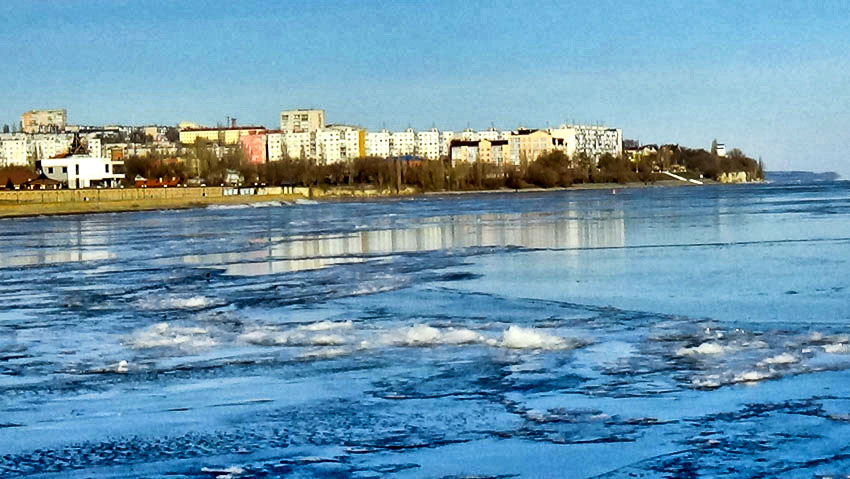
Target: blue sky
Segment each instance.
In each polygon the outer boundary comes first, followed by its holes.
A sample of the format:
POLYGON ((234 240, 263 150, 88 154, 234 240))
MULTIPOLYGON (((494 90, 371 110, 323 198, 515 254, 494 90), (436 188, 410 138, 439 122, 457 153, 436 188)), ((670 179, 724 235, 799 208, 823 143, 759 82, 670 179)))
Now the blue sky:
POLYGON ((67 107, 70 123, 175 124, 183 119, 211 125, 232 115, 242 122, 275 126, 280 109, 303 107, 325 108, 328 122, 352 123, 371 128, 437 127, 447 129, 559 125, 563 121, 605 124, 622 128, 626 138, 707 148, 713 138, 765 160, 770 169, 835 170, 850 177, 845 150, 850 138, 850 11, 846 2, 689 2, 555 2, 253 1, 136 1, 104 0, 30 1, 4 0, 0 5, 0 44, 5 46, 0 76, 0 123, 13 123, 26 109, 67 107))

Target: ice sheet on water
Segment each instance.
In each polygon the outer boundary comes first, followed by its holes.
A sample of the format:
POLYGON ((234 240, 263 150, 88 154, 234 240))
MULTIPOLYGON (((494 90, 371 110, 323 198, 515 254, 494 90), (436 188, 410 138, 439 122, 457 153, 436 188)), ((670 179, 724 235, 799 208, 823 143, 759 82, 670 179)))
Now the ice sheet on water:
POLYGON ((195 349, 207 348, 217 345, 217 341, 210 336, 208 329, 200 327, 186 326, 175 326, 165 322, 161 322, 136 331, 124 339, 124 343, 131 349, 144 349, 164 347, 168 348, 195 349))
POLYGON ((324 331, 338 329, 350 329, 354 326, 351 320, 339 321, 322 320, 317 322, 302 325, 297 328, 307 331, 324 331))
POLYGON ((216 303, 209 298, 201 295, 193 296, 174 296, 147 298, 137 300, 137 306, 143 310, 156 310, 187 309, 187 310, 208 308, 216 303))
POLYGON ((504 333, 500 345, 507 348, 514 349, 545 349, 552 350, 571 349, 583 343, 577 341, 555 336, 542 331, 515 325, 511 325, 504 333))
POLYGON ((237 210, 251 208, 258 208, 279 207, 284 206, 288 203, 279 201, 268 201, 264 202, 256 202, 240 204, 230 204, 210 205, 205 208, 212 210, 237 210))

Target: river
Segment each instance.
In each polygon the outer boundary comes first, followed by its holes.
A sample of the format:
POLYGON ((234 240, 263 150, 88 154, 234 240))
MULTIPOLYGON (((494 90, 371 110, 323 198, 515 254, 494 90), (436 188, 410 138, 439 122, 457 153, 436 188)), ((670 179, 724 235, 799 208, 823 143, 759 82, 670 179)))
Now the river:
POLYGON ((438 196, 357 202, 243 205, 190 210, 0 219, 0 477, 111 477, 226 478, 249 477, 463 478, 542 477, 825 477, 850 471, 850 191, 847 181, 810 184, 772 184, 438 196))

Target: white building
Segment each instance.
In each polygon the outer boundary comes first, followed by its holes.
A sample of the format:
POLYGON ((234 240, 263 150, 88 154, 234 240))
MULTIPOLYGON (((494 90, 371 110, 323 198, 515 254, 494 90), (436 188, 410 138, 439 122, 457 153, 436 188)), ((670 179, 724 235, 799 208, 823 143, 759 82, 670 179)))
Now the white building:
POLYGON ((69 188, 74 189, 96 187, 117 187, 124 176, 123 167, 124 161, 114 161, 89 155, 70 155, 65 157, 44 159, 39 162, 41 170, 47 177, 59 181, 69 188))
POLYGON ((408 128, 402 132, 394 132, 390 134, 390 156, 399 156, 412 155, 415 153, 416 137, 414 130, 412 128, 408 128))
POLYGON ((450 144, 453 139, 459 139, 456 133, 452 131, 442 131, 440 134, 440 157, 450 157, 450 144))
POLYGON ((284 133, 277 131, 279 132, 269 132, 267 135, 267 157, 269 162, 272 162, 282 160, 284 156, 284 133))
POLYGON ((572 127, 564 126, 556 128, 551 128, 546 131, 552 136, 553 147, 562 151, 570 158, 573 158, 576 152, 577 142, 576 129, 572 127))
POLYGON ((36 134, 27 137, 27 154, 37 160, 46 159, 66 153, 71 145, 73 138, 73 134, 36 134))
POLYGON ((416 133, 416 146, 415 153, 420 156, 434 160, 439 159, 440 155, 440 134, 436 128, 433 128, 427 131, 423 131, 416 133))
POLYGON ((593 159, 607 153, 619 157, 622 153, 622 130, 600 126, 576 125, 565 125, 560 128, 574 128, 576 137, 576 153, 584 153, 593 159))
POLYGON ((378 132, 365 132, 365 155, 385 158, 390 156, 390 133, 385 129, 378 132))
POLYGON ((85 139, 84 143, 89 152, 91 156, 99 157, 103 157, 102 144, 101 139, 97 138, 95 134, 85 135, 85 139))
POLYGON ((345 161, 352 160, 365 154, 365 147, 361 152, 361 135, 362 129, 355 127, 344 125, 330 125, 327 127, 316 131, 315 137, 316 143, 317 159, 324 164, 330 164, 345 161))
POLYGON ((11 166, 28 166, 27 143, 26 136, 21 134, 4 134, 0 136, 0 167, 11 166))
POLYGON ((296 159, 316 159, 316 154, 315 133, 305 132, 284 132, 282 135, 283 150, 289 158, 296 159))
POLYGON ((479 133, 471 128, 468 128, 464 130, 458 135, 455 135, 455 139, 459 139, 463 141, 480 141, 479 133))
POLYGON ((497 140, 504 139, 502 136, 502 132, 494 128, 490 128, 486 130, 478 131, 477 134, 478 140, 485 140, 492 141, 497 140))

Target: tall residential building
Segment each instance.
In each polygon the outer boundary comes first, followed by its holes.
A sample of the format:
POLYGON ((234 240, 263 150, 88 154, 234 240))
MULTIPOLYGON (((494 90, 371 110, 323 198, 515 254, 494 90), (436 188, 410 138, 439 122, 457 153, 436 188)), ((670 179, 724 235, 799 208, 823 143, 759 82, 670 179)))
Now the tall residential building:
POLYGON ((73 134, 36 134, 27 137, 27 154, 37 160, 47 159, 67 153, 74 138, 73 134))
POLYGON ((103 157, 102 141, 94 135, 84 135, 86 149, 88 150, 90 156, 97 157, 103 157))
POLYGON ((0 137, 0 168, 7 166, 28 166, 27 143, 26 136, 21 134, 2 134, 0 137))
POLYGON ((503 139, 502 136, 502 132, 493 128, 488 128, 490 129, 479 131, 477 132, 477 136, 479 140, 487 140, 491 141, 503 139))
POLYGON ((390 157, 390 133, 385 129, 378 132, 366 132, 365 137, 365 152, 366 156, 383 157, 390 157))
POLYGON ((21 116, 21 128, 24 133, 56 133, 65 131, 67 120, 67 113, 65 109, 55 109, 53 110, 32 110, 25 113, 21 116))
POLYGON ((248 161, 253 164, 261 164, 266 163, 267 155, 267 137, 264 131, 241 136, 239 139, 243 154, 248 161))
POLYGON ((390 156, 398 156, 413 155, 415 152, 415 148, 416 142, 414 130, 412 128, 408 128, 402 132, 393 132, 390 136, 390 156))
POLYGON ((451 131, 441 131, 440 134, 440 157, 449 157, 451 153, 451 141, 454 139, 461 139, 455 132, 451 131))
POLYGON ((269 162, 274 162, 283 159, 284 155, 284 149, 285 145, 284 140, 284 134, 279 131, 271 131, 266 134, 267 144, 267 158, 269 162))
POLYGON ((620 156, 623 152, 622 148, 623 138, 621 129, 609 128, 602 126, 576 125, 565 125, 560 128, 574 128, 576 136, 576 153, 584 153, 592 158, 597 158, 606 153, 615 156, 620 156))
POLYGON ((434 160, 439 159, 440 155, 440 134, 436 128, 433 128, 427 131, 416 132, 416 142, 415 153, 420 156, 434 160))
POLYGON ((459 138, 464 141, 478 141, 480 138, 478 132, 470 128, 467 128, 461 132, 459 138))
MULTIPOLYGON (((277 145, 277 138, 280 138, 280 150, 281 157, 286 156, 293 159, 316 159, 317 150, 315 142, 315 133, 305 132, 282 132, 275 134, 275 139, 271 140, 277 145)), ((270 146, 269 161, 275 161, 272 156, 272 146, 270 146)))
POLYGON ((329 125, 328 127, 317 130, 315 134, 317 157, 318 161, 328 164, 351 160, 360 157, 365 156, 366 152, 365 143, 365 131, 360 128, 344 125, 329 125))
POLYGON ((312 109, 298 109, 282 111, 280 115, 280 130, 284 132, 292 132, 296 133, 307 132, 314 132, 325 127, 325 123, 324 110, 312 109))

